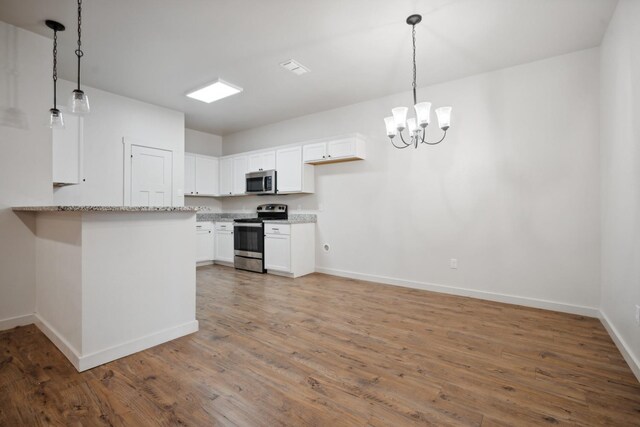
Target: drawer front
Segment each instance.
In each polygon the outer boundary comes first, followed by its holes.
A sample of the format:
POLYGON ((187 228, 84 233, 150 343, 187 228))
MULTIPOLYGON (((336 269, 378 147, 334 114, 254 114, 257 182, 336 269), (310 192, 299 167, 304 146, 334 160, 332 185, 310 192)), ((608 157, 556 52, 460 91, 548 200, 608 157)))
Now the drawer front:
POLYGON ((288 224, 265 223, 265 233, 268 234, 275 234, 290 235, 290 225, 288 224))
POLYGON ((218 231, 233 231, 233 222, 216 222, 215 225, 215 230, 218 231))
POLYGON ((198 231, 213 230, 213 223, 211 222, 196 222, 196 230, 198 231))

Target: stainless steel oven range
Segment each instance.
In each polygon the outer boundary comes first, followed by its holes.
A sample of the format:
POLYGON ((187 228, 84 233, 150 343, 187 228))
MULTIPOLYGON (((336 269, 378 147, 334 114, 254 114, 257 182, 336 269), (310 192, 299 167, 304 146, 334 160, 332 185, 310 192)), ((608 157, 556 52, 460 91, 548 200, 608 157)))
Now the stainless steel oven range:
POLYGON ((279 204, 266 204, 257 206, 257 218, 236 219, 234 222, 234 268, 262 273, 265 273, 264 262, 264 221, 269 219, 276 220, 286 220, 288 217, 288 209, 287 205, 279 204))

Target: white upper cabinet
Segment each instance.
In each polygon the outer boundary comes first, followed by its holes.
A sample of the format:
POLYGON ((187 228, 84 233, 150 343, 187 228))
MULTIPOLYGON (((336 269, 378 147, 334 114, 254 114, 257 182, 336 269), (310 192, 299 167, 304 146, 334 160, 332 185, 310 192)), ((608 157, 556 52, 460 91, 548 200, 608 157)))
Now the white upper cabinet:
POLYGON ((276 151, 269 151, 267 152, 263 152, 252 154, 248 156, 248 167, 247 172, 253 172, 271 170, 276 169, 276 151))
POLYGON ((233 194, 238 195, 245 194, 246 190, 246 174, 248 171, 248 156, 238 156, 233 158, 233 194))
POLYGON ((185 174, 184 191, 185 195, 194 196, 215 196, 219 195, 219 175, 218 171, 219 165, 219 160, 215 157, 206 156, 189 153, 185 153, 185 174))
POLYGON ((220 161, 219 191, 221 196, 229 196, 233 194, 233 158, 221 158, 220 161))
POLYGON ((65 114, 66 127, 62 129, 52 129, 52 170, 53 184, 57 186, 76 184, 81 183, 82 169, 82 144, 83 134, 82 123, 83 119, 78 116, 70 114, 65 114))
POLYGON ((197 156, 195 160, 196 165, 195 186, 197 195, 206 195, 215 196, 219 195, 219 160, 214 157, 197 156))
POLYGON ((355 138, 342 138, 327 142, 327 153, 329 159, 353 157, 364 158, 359 155, 358 144, 358 140, 355 138))
POLYGON ((185 176, 184 181, 184 195, 195 195, 196 189, 195 185, 196 179, 196 156, 192 154, 185 153, 184 158, 184 164, 185 162, 184 171, 185 176))
POLYGON ((277 179, 277 189, 278 193, 289 193, 298 192, 313 193, 314 189, 314 171, 312 166, 306 165, 302 162, 302 147, 298 146, 296 147, 285 148, 276 151, 277 179))
POLYGON ((365 138, 359 134, 349 134, 336 137, 317 140, 307 144, 297 146, 287 145, 268 151, 258 151, 242 153, 219 158, 190 153, 185 153, 185 194, 196 196, 233 196, 246 194, 246 173, 273 170, 277 170, 277 192, 282 194, 293 193, 314 193, 314 166, 326 163, 360 160, 365 158, 365 138))
POLYGON ((352 134, 339 137, 320 142, 304 145, 303 150, 303 158, 305 163, 314 164, 340 162, 365 159, 366 155, 366 146, 364 137, 359 134, 352 134))
POLYGON ((304 145, 303 150, 303 156, 304 162, 309 162, 322 161, 326 158, 327 150, 327 146, 326 142, 316 143, 312 144, 304 145))

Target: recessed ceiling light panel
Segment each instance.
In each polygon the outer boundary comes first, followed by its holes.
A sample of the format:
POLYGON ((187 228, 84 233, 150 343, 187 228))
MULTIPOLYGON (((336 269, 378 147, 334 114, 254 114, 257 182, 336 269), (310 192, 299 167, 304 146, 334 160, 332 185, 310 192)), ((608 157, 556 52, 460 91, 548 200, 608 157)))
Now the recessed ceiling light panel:
POLYGON ((186 94, 188 97, 207 103, 211 103, 229 96, 234 95, 243 91, 241 87, 236 86, 220 79, 217 79, 216 81, 204 87, 186 94))
POLYGON ((301 75, 309 72, 310 70, 306 67, 296 61, 292 59, 289 60, 284 62, 280 64, 281 66, 287 70, 292 72, 297 75, 301 75))

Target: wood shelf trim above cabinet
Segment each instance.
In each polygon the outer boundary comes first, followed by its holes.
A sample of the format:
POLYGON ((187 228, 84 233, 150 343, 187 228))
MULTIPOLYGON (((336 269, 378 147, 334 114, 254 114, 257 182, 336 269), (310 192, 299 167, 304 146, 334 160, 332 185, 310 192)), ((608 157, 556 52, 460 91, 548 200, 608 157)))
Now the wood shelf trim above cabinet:
POLYGON ((342 158, 330 158, 319 160, 314 160, 306 161, 305 164, 314 165, 328 164, 337 163, 342 163, 356 161, 360 160, 364 160, 364 158, 354 157, 344 157, 342 158))

